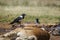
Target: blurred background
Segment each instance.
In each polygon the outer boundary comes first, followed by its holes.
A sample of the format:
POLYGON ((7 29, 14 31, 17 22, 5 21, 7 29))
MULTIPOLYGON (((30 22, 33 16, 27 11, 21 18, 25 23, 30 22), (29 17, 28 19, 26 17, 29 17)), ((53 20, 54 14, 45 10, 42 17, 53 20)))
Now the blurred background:
POLYGON ((24 18, 24 22, 34 22, 35 18, 39 18, 41 23, 47 23, 45 24, 50 23, 52 23, 50 24, 60 22, 60 0, 0 0, 0 22, 10 22, 17 17, 21 15, 20 14, 24 13, 27 14, 25 20, 24 18))

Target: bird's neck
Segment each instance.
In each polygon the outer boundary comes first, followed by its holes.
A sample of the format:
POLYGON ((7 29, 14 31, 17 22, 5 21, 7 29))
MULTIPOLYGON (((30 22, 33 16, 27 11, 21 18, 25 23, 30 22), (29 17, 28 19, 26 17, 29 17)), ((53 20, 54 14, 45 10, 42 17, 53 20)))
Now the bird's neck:
POLYGON ((24 16, 19 16, 23 19, 24 19, 24 16))
POLYGON ((22 18, 24 17, 22 16, 18 16, 22 18))

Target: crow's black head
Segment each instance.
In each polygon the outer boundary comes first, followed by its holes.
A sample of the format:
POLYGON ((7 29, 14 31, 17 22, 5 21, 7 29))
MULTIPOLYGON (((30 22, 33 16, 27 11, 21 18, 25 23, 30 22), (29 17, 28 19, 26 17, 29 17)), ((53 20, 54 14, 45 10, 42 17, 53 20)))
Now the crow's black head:
POLYGON ((22 16, 26 16, 27 15, 23 13, 22 16))
POLYGON ((24 17, 27 15, 23 13, 22 15, 24 20, 24 17))

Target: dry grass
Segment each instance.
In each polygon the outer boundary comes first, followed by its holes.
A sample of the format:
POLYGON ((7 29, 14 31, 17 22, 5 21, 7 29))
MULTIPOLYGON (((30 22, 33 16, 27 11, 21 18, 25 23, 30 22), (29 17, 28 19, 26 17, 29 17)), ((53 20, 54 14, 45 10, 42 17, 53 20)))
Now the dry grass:
POLYGON ((5 6, 12 6, 10 5, 14 6, 18 6, 16 5, 21 6, 35 6, 33 7, 38 6, 56 6, 60 7, 60 0, 0 0, 0 5, 5 6))
POLYGON ((1 20, 0 21, 3 22, 10 22, 11 21, 18 16, 21 16, 19 15, 23 13, 27 14, 27 15, 24 21, 26 22, 27 20, 27 22, 30 21, 31 22, 35 20, 35 18, 39 18, 42 24, 43 23, 52 23, 59 22, 60 16, 60 8, 56 7, 27 7, 15 6, 16 7, 12 6, 0 6, 0 18, 1 20))

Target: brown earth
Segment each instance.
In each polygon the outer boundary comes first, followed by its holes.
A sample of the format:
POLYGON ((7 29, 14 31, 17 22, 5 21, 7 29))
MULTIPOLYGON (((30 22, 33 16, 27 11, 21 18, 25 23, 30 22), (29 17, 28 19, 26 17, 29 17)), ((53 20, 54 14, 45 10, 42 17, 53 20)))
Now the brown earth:
POLYGON ((0 22, 0 34, 2 34, 6 33, 10 30, 12 26, 10 25, 8 24, 10 23, 4 23, 0 22))
MULTIPOLYGON (((0 35, 8 32, 4 31, 7 29, 8 31, 11 27, 12 26, 7 23, 0 23, 0 35)), ((51 35, 50 40, 60 40, 60 36, 55 36, 51 35)))
POLYGON ((55 36, 51 35, 50 40, 60 40, 60 36, 55 36))

